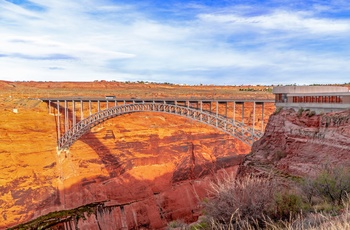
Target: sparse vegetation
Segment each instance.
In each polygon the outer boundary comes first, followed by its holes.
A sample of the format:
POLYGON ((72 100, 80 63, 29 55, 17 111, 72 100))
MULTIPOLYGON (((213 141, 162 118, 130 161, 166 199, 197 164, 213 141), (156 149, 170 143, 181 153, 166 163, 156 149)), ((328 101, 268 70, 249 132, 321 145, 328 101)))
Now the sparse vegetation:
POLYGON ((295 188, 293 190, 287 187, 279 185, 271 177, 256 177, 250 176, 236 180, 233 176, 228 174, 212 183, 210 193, 211 199, 204 202, 204 208, 207 218, 203 228, 195 228, 198 229, 322 229, 350 229, 350 216, 349 199, 347 195, 350 191, 350 170, 347 168, 333 168, 328 166, 324 168, 321 173, 314 178, 306 178, 300 183, 290 182, 295 188))
POLYGON ((282 111, 283 107, 277 107, 274 113, 273 114, 273 115, 277 115, 278 114, 282 111))
POLYGON ((209 201, 204 203, 205 214, 213 221, 225 225, 230 225, 237 226, 241 225, 241 221, 247 221, 259 227, 263 221, 265 216, 272 214, 274 209, 273 205, 274 201, 274 190, 276 186, 275 182, 269 178, 248 177, 237 180, 231 175, 227 175, 220 179, 219 179, 211 184, 211 188, 210 195, 214 198, 209 201))
POLYGON ((303 108, 299 108, 298 113, 297 111, 297 116, 300 117, 304 111, 304 109, 303 108))
POLYGON ((305 179, 304 184, 303 182, 302 188, 306 196, 308 201, 311 202, 314 197, 322 197, 323 201, 330 202, 334 208, 341 206, 343 201, 347 198, 347 194, 350 194, 350 169, 342 167, 333 168, 328 165, 326 165, 322 171, 315 179, 309 178, 305 179))

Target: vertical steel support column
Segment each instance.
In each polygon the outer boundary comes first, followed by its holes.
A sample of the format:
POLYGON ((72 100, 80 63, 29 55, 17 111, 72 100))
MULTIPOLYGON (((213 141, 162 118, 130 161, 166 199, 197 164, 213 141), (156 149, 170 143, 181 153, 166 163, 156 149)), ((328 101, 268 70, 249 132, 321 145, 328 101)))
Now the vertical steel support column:
POLYGON ((57 138, 59 141, 60 137, 60 103, 58 99, 57 101, 57 138))
POLYGON ((48 112, 50 115, 51 111, 51 100, 49 100, 48 107, 48 112))
POLYGON ((115 100, 115 108, 117 105, 117 100, 115 100))
POLYGON ((67 105, 67 101, 66 99, 64 104, 65 106, 64 111, 65 109, 65 121, 64 122, 65 126, 65 130, 63 131, 67 132, 68 130, 68 120, 67 122, 68 118, 68 114, 67 105))
POLYGON ((227 118, 228 112, 228 103, 226 100, 225 105, 225 118, 227 118))
POLYGON ((244 124, 244 102, 242 102, 242 124, 244 124))
POLYGON ((98 100, 98 112, 100 112, 100 100, 98 100))
POLYGON ((220 102, 216 101, 216 127, 218 127, 218 121, 219 107, 219 103, 220 102))
POLYGON ((89 116, 93 115, 92 114, 91 107, 91 100, 89 100, 89 116))
POLYGON ((200 110, 201 112, 200 117, 200 121, 202 121, 203 111, 203 103, 204 102, 200 101, 200 110))
POLYGON ((109 102, 110 101, 106 100, 106 109, 110 108, 109 107, 109 102))
POLYGON ((209 109, 211 114, 212 112, 212 101, 210 101, 210 108, 209 109))
POLYGON ((75 102, 76 101, 72 100, 73 106, 72 104, 73 109, 72 116, 73 126, 75 126, 76 122, 75 107, 75 102))
POLYGON ((190 105, 189 101, 186 101, 187 108, 191 107, 190 106, 190 105))
POLYGON ((266 103, 262 102, 262 128, 261 129, 263 133, 264 130, 264 104, 266 103))
POLYGON ((254 100, 253 105, 253 121, 252 128, 253 128, 252 132, 253 134, 252 139, 254 142, 254 137, 255 123, 255 119, 256 107, 256 103, 254 100))
POLYGON ((233 101, 233 124, 235 124, 235 120, 236 108, 236 103, 237 102, 233 101))
POLYGON ((85 119, 84 118, 83 109, 83 102, 84 101, 80 100, 81 108, 81 112, 80 110, 81 114, 81 120, 85 119))

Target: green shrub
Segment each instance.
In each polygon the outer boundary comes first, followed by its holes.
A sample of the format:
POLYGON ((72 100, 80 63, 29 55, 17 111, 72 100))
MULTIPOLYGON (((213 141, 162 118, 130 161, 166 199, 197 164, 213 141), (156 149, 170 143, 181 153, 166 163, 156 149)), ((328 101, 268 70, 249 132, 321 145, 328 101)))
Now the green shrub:
POLYGON ((337 168, 332 168, 328 167, 323 170, 321 174, 318 176, 314 182, 314 185, 319 195, 323 197, 334 204, 341 205, 344 199, 347 198, 347 194, 350 193, 350 169, 341 167, 337 168))
POLYGON ((273 114, 273 115, 277 115, 278 114, 282 111, 283 107, 277 107, 273 114))
POLYGON ((302 211, 307 209, 307 205, 306 204, 305 205, 301 196, 291 192, 283 191, 285 192, 280 192, 275 195, 275 199, 276 211, 274 219, 278 220, 289 219, 297 217, 302 211))
POLYGON ((299 108, 298 113, 297 111, 297 116, 300 117, 304 111, 304 109, 303 108, 299 108))
POLYGON ((169 222, 167 226, 167 228, 168 230, 176 228, 185 229, 187 229, 187 224, 182 220, 176 220, 169 222))
POLYGON ((313 204, 311 200, 315 197, 319 199, 318 205, 325 202, 330 202, 331 204, 341 206, 344 200, 347 199, 347 196, 350 192, 350 168, 324 166, 324 168, 318 176, 314 178, 306 178, 303 182, 301 187, 304 193, 306 198, 310 204, 313 204))

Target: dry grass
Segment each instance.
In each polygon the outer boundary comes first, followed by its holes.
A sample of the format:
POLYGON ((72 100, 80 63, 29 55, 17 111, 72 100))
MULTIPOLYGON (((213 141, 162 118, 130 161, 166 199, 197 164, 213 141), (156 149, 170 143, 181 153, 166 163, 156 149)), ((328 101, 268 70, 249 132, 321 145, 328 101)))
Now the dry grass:
MULTIPOLYGON (((350 208, 348 203, 345 207, 343 211, 338 215, 334 216, 330 214, 316 213, 311 213, 305 216, 304 217, 301 213, 297 218, 284 221, 275 221, 265 216, 263 220, 263 227, 257 227, 260 220, 244 219, 241 218, 233 224, 232 222, 228 224, 218 221, 213 218, 208 218, 208 227, 204 228, 186 228, 189 229, 202 229, 225 230, 236 230, 241 229, 248 230, 259 229, 278 230, 282 229, 287 230, 345 230, 350 229, 350 208)), ((232 214, 231 220, 233 220, 235 214, 232 214)))
MULTIPOLYGON (((320 230, 350 229, 350 202, 348 198, 340 205, 332 209, 332 212, 320 211, 314 211, 318 209, 306 209, 303 211, 303 203, 294 203, 294 205, 290 205, 294 197, 302 198, 295 194, 291 191, 281 192, 277 184, 270 178, 248 177, 237 180, 231 175, 227 174, 211 184, 210 196, 213 198, 204 203, 206 218, 206 224, 198 225, 206 227, 192 227, 187 229, 230 229, 234 230, 239 229, 268 229, 275 230, 279 229, 296 230, 311 230, 322 229, 320 230), (286 198, 282 203, 278 198, 280 194, 284 194, 286 198), (291 214, 284 215, 286 212, 291 214), (282 208, 282 212, 278 211, 282 208)), ((323 200, 327 203, 327 200, 323 200)))
POLYGON ((269 178, 248 177, 236 180, 233 175, 227 175, 226 175, 211 183, 210 195, 213 199, 203 204, 207 215, 218 222, 225 224, 229 223, 237 225, 245 223, 241 220, 246 220, 258 226, 263 220, 265 215, 268 215, 273 209, 275 182, 269 178))

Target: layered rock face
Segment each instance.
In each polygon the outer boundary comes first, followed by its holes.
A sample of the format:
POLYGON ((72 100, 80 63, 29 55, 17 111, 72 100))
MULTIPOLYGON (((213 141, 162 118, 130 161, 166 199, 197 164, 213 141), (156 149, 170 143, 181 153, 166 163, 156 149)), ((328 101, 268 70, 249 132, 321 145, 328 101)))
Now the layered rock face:
MULTIPOLYGON (((180 219, 189 222, 194 221, 201 212, 200 203, 207 195, 208 181, 215 177, 215 172, 223 168, 235 172, 250 147, 228 135, 208 126, 177 116, 154 113, 136 113, 113 118, 96 127, 73 144, 69 151, 57 152, 56 145, 57 138, 56 115, 48 113, 47 105, 34 98, 71 96, 80 97, 104 97, 112 94, 120 98, 158 98, 169 97, 190 98, 194 97, 209 98, 269 99, 274 97, 271 93, 264 91, 265 87, 257 87, 258 91, 241 91, 242 86, 181 86, 162 84, 149 84, 106 82, 81 83, 71 82, 0 82, 0 230, 25 223, 24 229, 37 229, 39 225, 44 228, 49 226, 53 229, 139 229, 163 229, 169 221, 180 219)), ((241 118, 242 111, 245 123, 252 126, 252 104, 246 103, 244 112, 237 106, 236 117, 241 118)), ((274 105, 265 105, 265 120, 274 109, 274 105)), ((268 121, 256 120, 254 125, 258 129, 268 121)), ((219 111, 224 113, 225 105, 219 105, 219 111)))
POLYGON ((274 115, 271 115, 264 135, 261 139, 253 144, 252 153, 246 156, 243 164, 240 168, 240 175, 253 172, 258 173, 275 173, 298 176, 315 175, 326 165, 337 166, 350 167, 350 110, 338 112, 316 115, 311 111, 305 111, 283 110, 274 115))
POLYGON ((250 147, 237 140, 210 127, 181 117, 158 113, 135 113, 113 118, 94 128, 74 144, 69 151, 56 152, 55 116, 47 114, 46 104, 40 104, 37 108, 20 109, 15 114, 11 109, 7 109, 0 114, 2 120, 1 127, 1 162, 0 229, 17 225, 44 216, 42 220, 27 224, 25 228, 33 227, 40 222, 57 229, 78 227, 80 229, 131 229, 136 228, 157 229, 164 228, 169 221, 179 219, 190 222, 195 220, 201 212, 200 203, 207 195, 208 181, 213 178, 216 171, 224 168, 235 171, 250 147))

